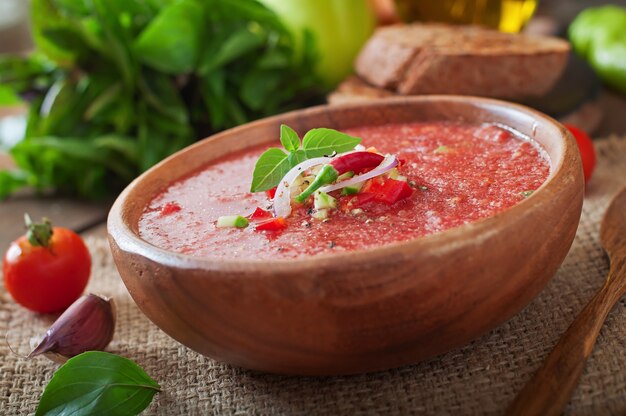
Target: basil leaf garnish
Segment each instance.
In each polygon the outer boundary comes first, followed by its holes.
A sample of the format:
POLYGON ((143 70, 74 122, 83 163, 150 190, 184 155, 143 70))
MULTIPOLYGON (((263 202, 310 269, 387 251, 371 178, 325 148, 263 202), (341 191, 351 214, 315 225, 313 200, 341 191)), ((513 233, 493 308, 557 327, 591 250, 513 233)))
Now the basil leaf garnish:
POLYGON ((340 132, 336 130, 324 128, 313 129, 306 133, 303 139, 302 147, 305 151, 307 159, 333 154, 334 152, 339 153, 350 151, 361 142, 360 138, 354 137, 340 132))
POLYGON ((307 159, 306 152, 302 149, 300 149, 293 152, 289 153, 288 158, 290 163, 290 167, 292 168, 299 164, 307 159))
POLYGON ((72 358, 59 368, 45 389, 36 411, 36 416, 45 415, 62 415, 69 414, 76 416, 97 414, 116 415, 137 415, 150 404, 154 395, 160 391, 160 386, 146 374, 144 370, 131 360, 109 353, 98 351, 89 351, 72 358))
POLYGON ((350 151, 361 142, 361 139, 332 129, 322 128, 313 129, 306 133, 301 144, 298 134, 292 129, 286 125, 281 125, 280 142, 289 153, 285 154, 280 148, 270 148, 261 155, 255 166, 251 188, 251 192, 258 192, 268 190, 276 187, 291 168, 308 159, 350 151))
POLYGON ((288 155, 278 148, 270 148, 261 155, 256 164, 253 174, 253 179, 250 191, 253 192, 259 192, 271 189, 277 185, 290 169, 290 163, 288 159, 288 155))
POLYGON ((290 152, 296 152, 300 146, 300 139, 297 133, 293 129, 288 126, 283 124, 280 129, 280 139, 281 143, 286 150, 290 152))

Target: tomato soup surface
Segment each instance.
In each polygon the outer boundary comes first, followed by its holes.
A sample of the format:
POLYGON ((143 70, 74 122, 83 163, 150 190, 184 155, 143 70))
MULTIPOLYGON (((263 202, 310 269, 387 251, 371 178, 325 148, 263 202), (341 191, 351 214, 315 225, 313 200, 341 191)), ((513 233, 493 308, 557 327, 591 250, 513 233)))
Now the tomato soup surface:
POLYGON ((243 229, 215 227, 218 217, 228 215, 249 215, 258 207, 268 209, 272 202, 263 191, 252 195, 249 191, 255 162, 268 145, 234 154, 174 183, 150 202, 139 221, 140 236, 151 244, 168 250, 197 256, 236 259, 265 259, 292 258, 365 249, 436 233, 490 216, 516 204, 540 186, 550 174, 549 159, 539 145, 504 128, 492 124, 474 125, 445 122, 394 124, 347 129, 345 133, 362 138, 364 147, 374 146, 381 153, 395 154, 404 162, 400 170, 414 190, 411 196, 392 205, 370 204, 361 212, 335 210, 328 219, 323 221, 311 218, 304 208, 294 209, 288 218, 286 230, 272 232, 258 231, 252 226, 243 229))

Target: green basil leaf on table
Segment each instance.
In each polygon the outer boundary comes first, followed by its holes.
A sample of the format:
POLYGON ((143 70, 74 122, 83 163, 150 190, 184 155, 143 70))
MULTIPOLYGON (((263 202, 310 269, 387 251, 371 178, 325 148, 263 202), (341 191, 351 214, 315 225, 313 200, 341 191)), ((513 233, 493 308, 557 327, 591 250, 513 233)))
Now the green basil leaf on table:
POLYGON ((144 370, 131 360, 109 353, 97 351, 91 351, 79 355, 67 361, 63 366, 58 369, 44 391, 36 411, 36 416, 46 416, 71 414, 75 416, 97 414, 104 414, 112 416, 123 415, 137 415, 148 406, 156 393, 160 391, 160 387, 144 370))
POLYGON ((251 192, 259 192, 269 190, 276 186, 291 168, 288 158, 288 156, 283 150, 276 148, 270 148, 261 155, 256 164, 253 174, 253 178, 251 186, 251 192))

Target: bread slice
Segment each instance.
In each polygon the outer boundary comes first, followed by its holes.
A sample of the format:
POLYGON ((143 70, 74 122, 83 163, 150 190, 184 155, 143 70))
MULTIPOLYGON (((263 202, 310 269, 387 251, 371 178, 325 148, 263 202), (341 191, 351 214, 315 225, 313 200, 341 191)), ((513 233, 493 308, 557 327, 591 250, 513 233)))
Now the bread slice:
POLYGON ((547 92, 559 77, 566 64, 570 48, 568 42, 557 38, 517 34, 508 34, 476 26, 456 26, 441 24, 412 24, 391 26, 379 28, 361 50, 355 64, 356 73, 370 84, 402 94, 455 94, 476 95, 503 98, 513 98, 539 96, 547 92))
POLYGON ((392 91, 372 86, 368 84, 358 77, 356 76, 350 76, 340 83, 327 97, 327 102, 330 104, 338 104, 351 103, 375 100, 388 97, 396 96, 396 94, 392 91))

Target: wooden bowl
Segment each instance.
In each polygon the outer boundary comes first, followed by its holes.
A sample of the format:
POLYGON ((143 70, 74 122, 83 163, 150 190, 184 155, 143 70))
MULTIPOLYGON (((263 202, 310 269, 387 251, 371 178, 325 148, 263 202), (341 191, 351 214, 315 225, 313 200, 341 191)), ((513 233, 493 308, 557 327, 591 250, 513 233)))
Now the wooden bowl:
POLYGON ((583 197, 583 174, 575 141, 563 126, 541 113, 522 106, 496 100, 453 96, 429 96, 394 99, 363 104, 311 108, 257 121, 220 133, 193 145, 168 158, 139 177, 119 197, 108 215, 108 232, 113 255, 122 278, 138 307, 160 328, 181 343, 209 357, 251 369, 284 374, 309 375, 333 375, 375 371, 414 363, 463 345, 513 316, 532 300, 554 274, 570 248, 579 222, 583 197), (527 199, 497 215, 434 235, 372 249, 293 260, 262 261, 203 258, 174 253, 156 247, 138 238, 138 220, 149 201, 175 180, 228 153, 257 144, 275 142, 282 122, 302 133, 313 127, 349 128, 362 125, 435 120, 459 120, 472 123, 493 122, 510 126, 540 143, 551 158, 551 173, 547 181, 527 199))

